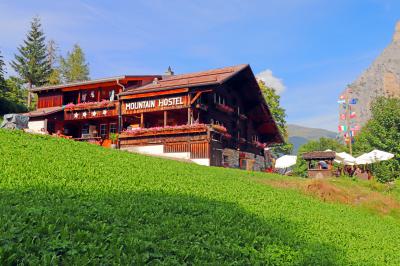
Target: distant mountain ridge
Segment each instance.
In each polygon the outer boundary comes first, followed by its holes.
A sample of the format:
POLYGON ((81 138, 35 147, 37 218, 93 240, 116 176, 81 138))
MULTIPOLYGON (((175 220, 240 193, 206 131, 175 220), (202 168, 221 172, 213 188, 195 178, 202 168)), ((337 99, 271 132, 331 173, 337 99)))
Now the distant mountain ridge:
POLYGON ((335 139, 337 137, 337 133, 328 130, 316 128, 311 128, 292 124, 288 124, 288 128, 289 142, 293 144, 294 146, 292 154, 297 154, 298 148, 302 145, 306 143, 311 140, 316 140, 322 137, 335 139))

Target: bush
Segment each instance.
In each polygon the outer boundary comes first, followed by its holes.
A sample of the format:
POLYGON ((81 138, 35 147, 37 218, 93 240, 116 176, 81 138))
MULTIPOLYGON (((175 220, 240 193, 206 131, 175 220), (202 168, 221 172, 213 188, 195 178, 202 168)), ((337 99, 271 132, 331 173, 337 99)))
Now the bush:
POLYGON ((0 97, 0 115, 3 116, 4 114, 15 113, 21 113, 26 112, 28 111, 26 107, 26 106, 14 102, 0 97))
POLYGON ((392 153, 396 156, 389 161, 378 163, 372 165, 372 173, 379 181, 384 182, 391 181, 400 177, 400 99, 395 98, 391 99, 381 97, 375 100, 372 105, 372 117, 362 129, 360 133, 356 138, 354 150, 358 155, 376 149, 392 153))

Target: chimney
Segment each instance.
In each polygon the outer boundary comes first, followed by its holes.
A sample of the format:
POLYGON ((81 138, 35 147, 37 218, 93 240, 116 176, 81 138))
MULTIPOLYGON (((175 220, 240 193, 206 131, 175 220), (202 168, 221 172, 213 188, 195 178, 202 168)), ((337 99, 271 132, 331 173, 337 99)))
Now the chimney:
POLYGON ((397 23, 395 28, 395 32, 393 36, 393 42, 399 42, 400 40, 400 19, 397 23))
POLYGON ((165 73, 165 76, 173 76, 174 74, 174 73, 171 68, 170 66, 169 66, 165 73))

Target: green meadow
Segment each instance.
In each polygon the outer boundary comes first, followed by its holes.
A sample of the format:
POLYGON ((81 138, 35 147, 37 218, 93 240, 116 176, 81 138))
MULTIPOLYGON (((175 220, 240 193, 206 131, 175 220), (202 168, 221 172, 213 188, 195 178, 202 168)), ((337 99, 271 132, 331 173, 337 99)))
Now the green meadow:
POLYGON ((140 264, 254 265, 400 265, 400 220, 395 215, 376 213, 366 208, 322 200, 293 189, 275 187, 261 181, 276 180, 279 176, 238 170, 201 166, 106 149, 89 144, 45 136, 36 136, 17 131, 0 130, 0 265, 85 265, 140 264))

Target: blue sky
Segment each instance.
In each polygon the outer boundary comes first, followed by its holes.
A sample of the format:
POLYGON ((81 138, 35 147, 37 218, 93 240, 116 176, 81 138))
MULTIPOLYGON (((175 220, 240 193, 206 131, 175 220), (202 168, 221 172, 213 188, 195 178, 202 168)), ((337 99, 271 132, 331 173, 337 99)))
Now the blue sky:
MULTIPOLYGON (((145 0, 141 1, 46 1, 0 0, 0 49, 8 62, 12 59, 17 46, 21 44, 28 29, 31 18, 36 15, 40 16, 47 38, 57 41, 60 54, 65 54, 75 43, 79 43, 85 51, 93 78, 125 74, 163 73, 170 64, 177 74, 244 63, 249 63, 256 74, 269 69, 283 83, 282 104, 287 111, 289 123, 335 130, 337 129, 337 98, 341 90, 355 79, 391 41, 395 23, 400 17, 400 0, 300 0, 240 1, 236 0, 168 1, 145 0)), ((14 74, 9 66, 8 74, 14 74)))

